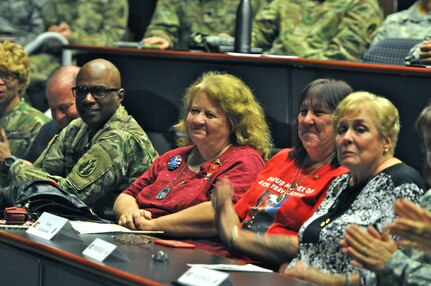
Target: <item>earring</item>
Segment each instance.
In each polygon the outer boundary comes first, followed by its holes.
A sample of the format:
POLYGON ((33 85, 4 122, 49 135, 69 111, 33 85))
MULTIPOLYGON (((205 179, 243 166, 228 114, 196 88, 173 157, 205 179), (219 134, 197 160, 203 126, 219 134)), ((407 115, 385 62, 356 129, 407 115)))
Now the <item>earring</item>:
POLYGON ((390 149, 390 147, 385 147, 384 150, 384 154, 388 153, 390 149))

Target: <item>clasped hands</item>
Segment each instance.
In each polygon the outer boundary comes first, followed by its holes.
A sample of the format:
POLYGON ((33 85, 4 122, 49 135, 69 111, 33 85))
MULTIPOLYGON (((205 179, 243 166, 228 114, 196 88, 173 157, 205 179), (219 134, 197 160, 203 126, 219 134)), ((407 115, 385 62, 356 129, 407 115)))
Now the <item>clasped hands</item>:
POLYGON ((124 211, 119 218, 118 223, 120 225, 128 228, 132 230, 152 230, 152 213, 143 209, 132 208, 124 211))

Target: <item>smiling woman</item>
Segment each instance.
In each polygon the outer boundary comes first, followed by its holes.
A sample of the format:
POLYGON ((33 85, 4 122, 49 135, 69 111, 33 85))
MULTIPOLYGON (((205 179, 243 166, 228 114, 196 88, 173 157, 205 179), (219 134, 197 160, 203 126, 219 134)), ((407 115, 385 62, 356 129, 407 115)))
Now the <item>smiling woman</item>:
POLYGON ((235 194, 232 199, 235 203, 239 199, 263 167, 271 146, 269 130, 263 111, 250 90, 241 80, 229 74, 210 72, 203 75, 187 89, 184 99, 182 115, 178 123, 174 127, 181 136, 178 140, 179 148, 169 151, 158 158, 149 169, 118 197, 114 208, 120 224, 132 229, 153 230, 162 230, 170 236, 195 238, 194 243, 197 247, 222 254, 223 247, 216 238, 216 233, 213 226, 214 212, 210 203, 214 187, 220 180, 227 179, 235 186, 235 194), (209 238, 208 240, 196 241, 203 238, 209 238))

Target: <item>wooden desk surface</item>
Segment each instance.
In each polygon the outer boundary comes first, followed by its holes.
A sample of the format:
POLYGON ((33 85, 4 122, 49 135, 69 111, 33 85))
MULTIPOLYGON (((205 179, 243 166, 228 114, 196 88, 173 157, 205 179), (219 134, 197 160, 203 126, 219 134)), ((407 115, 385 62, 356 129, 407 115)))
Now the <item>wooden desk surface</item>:
MULTIPOLYGON (((73 269, 80 275, 93 274, 102 285, 136 285, 170 285, 176 280, 188 269, 187 263, 197 264, 201 263, 208 264, 239 264, 232 260, 195 249, 186 249, 172 248, 151 243, 146 245, 129 245, 121 244, 115 241, 112 234, 82 235, 83 242, 68 239, 63 237, 54 239, 50 241, 26 234, 24 230, 0 231, 0 247, 11 246, 14 251, 23 251, 27 254, 59 263, 73 269), (118 245, 119 249, 127 256, 130 262, 122 261, 109 257, 102 263, 83 257, 82 252, 96 237, 118 245), (165 251, 170 259, 167 263, 157 262, 151 259, 152 249, 160 249, 165 251)), ((230 272, 230 280, 233 285, 308 285, 307 283, 275 273, 230 272)), ((10 261, 7 263, 20 263, 20 261, 12 261, 3 255, 2 261, 10 261)), ((0 267, 0 274, 4 268, 0 267)))
POLYGON ((203 72, 213 70, 228 72, 241 78, 251 88, 263 107, 270 123, 275 147, 281 148, 290 146, 290 127, 296 117, 297 101, 302 89, 311 81, 318 78, 332 78, 344 80, 356 90, 363 90, 387 97, 393 102, 400 112, 401 130, 395 155, 417 169, 421 169, 423 160, 418 144, 418 137, 414 129, 414 123, 417 116, 430 99, 431 81, 431 69, 399 66, 333 61, 326 61, 294 58, 239 56, 224 54, 196 52, 152 50, 142 50, 130 48, 96 47, 72 45, 67 47, 77 51, 78 65, 95 58, 102 57, 111 61, 120 69, 126 93, 124 104, 129 111, 147 131, 171 127, 178 118, 184 90, 203 72))

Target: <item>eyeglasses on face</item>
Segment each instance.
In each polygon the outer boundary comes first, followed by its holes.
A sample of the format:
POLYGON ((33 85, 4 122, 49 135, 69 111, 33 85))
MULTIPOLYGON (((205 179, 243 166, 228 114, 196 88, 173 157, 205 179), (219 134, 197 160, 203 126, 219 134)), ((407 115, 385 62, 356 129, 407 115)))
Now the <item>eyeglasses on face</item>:
POLYGON ((83 99, 89 92, 93 97, 95 99, 101 99, 105 98, 108 93, 111 92, 118 91, 121 89, 119 88, 109 88, 102 86, 87 87, 85 86, 75 86, 77 87, 72 87, 72 91, 73 95, 74 96, 79 99, 83 99))
POLYGON ((52 107, 50 108, 52 113, 53 113, 58 110, 60 112, 64 114, 66 114, 69 109, 73 104, 74 106, 74 103, 72 102, 70 103, 59 104, 58 106, 52 107))
POLYGON ((6 82, 11 82, 13 80, 18 78, 18 75, 15 73, 9 71, 3 70, 4 71, 0 71, 0 79, 1 79, 6 82))

